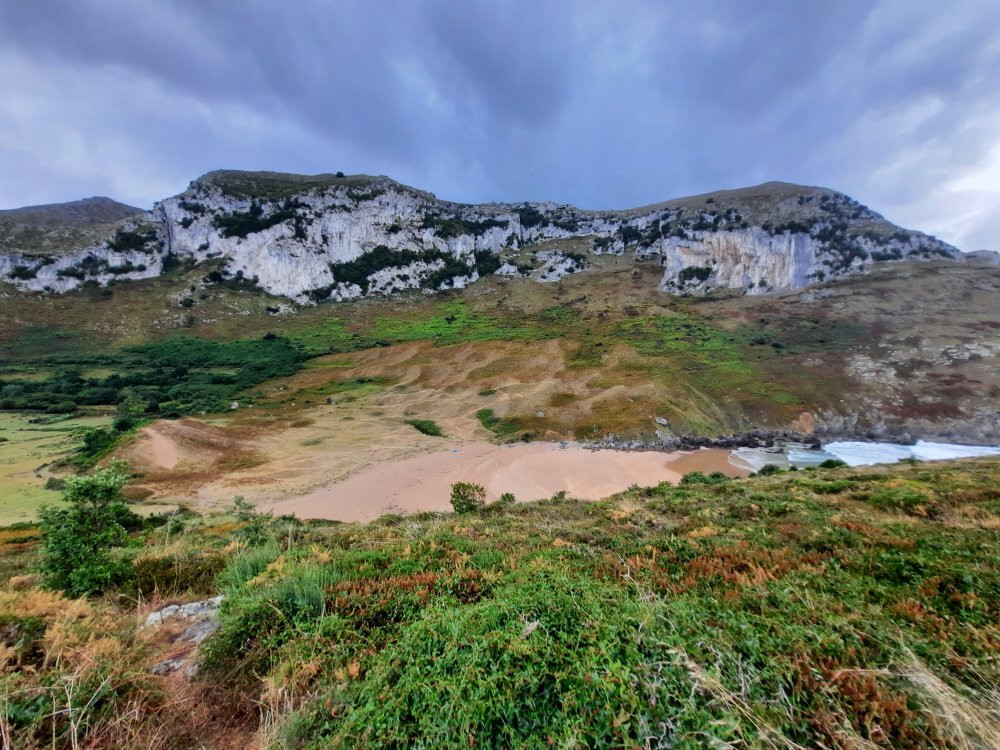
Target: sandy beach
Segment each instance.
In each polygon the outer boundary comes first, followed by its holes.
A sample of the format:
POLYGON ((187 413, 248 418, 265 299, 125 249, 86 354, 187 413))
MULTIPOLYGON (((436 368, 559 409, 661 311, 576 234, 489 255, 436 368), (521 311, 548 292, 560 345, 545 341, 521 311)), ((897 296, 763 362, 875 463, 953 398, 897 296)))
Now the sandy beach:
POLYGON ((388 513, 407 513, 450 510, 450 488, 453 482, 470 481, 485 486, 488 501, 495 500, 502 492, 512 492, 519 501, 538 500, 564 490, 572 497, 595 500, 623 490, 634 484, 649 486, 665 481, 676 482, 689 471, 723 471, 731 475, 746 475, 728 463, 729 450, 712 449, 690 452, 665 453, 653 451, 633 452, 588 449, 572 445, 562 447, 556 443, 523 443, 499 446, 487 442, 466 441, 453 444, 444 450, 404 459, 376 463, 344 479, 303 495, 275 503, 270 509, 277 514, 293 514, 303 518, 320 518, 347 521, 368 521, 388 513))

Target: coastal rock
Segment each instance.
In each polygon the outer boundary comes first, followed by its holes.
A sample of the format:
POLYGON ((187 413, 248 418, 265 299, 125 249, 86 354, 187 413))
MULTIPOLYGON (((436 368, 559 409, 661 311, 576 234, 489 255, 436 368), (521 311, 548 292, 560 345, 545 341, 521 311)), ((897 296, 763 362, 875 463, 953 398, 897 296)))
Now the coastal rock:
POLYGON ((818 436, 791 431, 783 431, 756 429, 749 431, 711 437, 690 435, 666 436, 658 430, 656 439, 634 439, 624 440, 612 435, 606 436, 598 441, 586 444, 585 447, 596 449, 610 449, 626 451, 643 451, 656 450, 666 452, 697 450, 703 448, 721 448, 725 449, 748 448, 767 448, 783 443, 799 443, 811 449, 818 449, 822 443, 818 436))

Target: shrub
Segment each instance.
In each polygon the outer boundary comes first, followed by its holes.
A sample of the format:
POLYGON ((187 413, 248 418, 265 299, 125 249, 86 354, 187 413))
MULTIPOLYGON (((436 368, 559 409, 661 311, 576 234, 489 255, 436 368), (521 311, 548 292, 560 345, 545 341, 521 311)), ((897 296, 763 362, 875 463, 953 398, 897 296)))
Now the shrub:
MULTIPOLYGON (((451 748, 468 747, 642 747, 646 725, 657 726, 677 708, 653 696, 643 663, 650 648, 644 631, 650 625, 641 606, 614 587, 559 572, 544 571, 531 577, 522 575, 503 586, 494 597, 466 607, 437 607, 409 627, 378 657, 328 746, 366 748, 387 746, 451 748)), ((658 667, 655 680, 683 684, 683 670, 670 664, 658 667)))
POLYGON ((835 494, 843 492, 852 488, 854 484, 847 480, 840 479, 833 481, 816 481, 809 484, 809 489, 818 494, 835 494))
POLYGON ((693 281, 697 283, 705 282, 711 276, 712 269, 708 267, 693 266, 682 269, 678 274, 677 278, 679 283, 683 285, 693 281))
POLYGON ((483 426, 489 429, 493 429, 501 422, 500 418, 495 415, 492 409, 487 408, 476 411, 476 416, 483 426))
POLYGON ((635 227, 627 225, 624 225, 619 228, 617 232, 625 245, 638 243, 642 238, 641 232, 635 227))
POLYGON ((42 507, 39 528, 42 544, 42 569, 48 585, 74 596, 81 596, 101 591, 129 577, 129 565, 119 558, 112 557, 111 549, 124 546, 129 528, 137 528, 142 520, 127 508, 123 500, 122 488, 127 480, 123 465, 117 464, 89 475, 67 478, 63 499, 70 507, 62 508, 42 507))
POLYGON ((508 509, 516 503, 516 498, 514 494, 509 492, 501 493, 500 498, 486 506, 485 511, 496 513, 502 512, 508 509))
MULTIPOLYGON (((130 594, 148 597, 155 594, 166 596, 188 593, 203 595, 213 592, 216 578, 227 562, 222 554, 201 554, 191 552, 183 555, 149 556, 142 557, 132 561, 132 575, 128 585, 124 587, 130 594)), ((170 523, 179 523, 177 518, 170 523)))
POLYGON ((410 425, 423 434, 430 436, 439 437, 444 436, 440 428, 434 421, 425 419, 412 419, 410 420, 406 420, 406 424, 410 425))
POLYGON ((707 484, 722 484, 730 480, 724 473, 717 471, 707 475, 700 471, 695 471, 685 474, 680 481, 680 485, 707 484))
MULTIPOLYGON (((411 250, 394 250, 384 245, 379 245, 351 261, 331 264, 329 267, 335 281, 356 284, 367 294, 370 276, 381 270, 388 268, 404 268, 416 262, 427 262, 442 261, 446 266, 435 272, 425 281, 429 285, 436 286, 440 281, 449 279, 457 275, 465 275, 469 273, 469 268, 449 254, 436 250, 415 251, 411 250)), ((328 296, 330 291, 325 291, 323 297, 328 296)))
POLYGON ((146 253, 152 252, 148 244, 156 242, 157 238, 156 231, 151 229, 144 232, 119 230, 114 237, 108 240, 107 245, 109 249, 118 252, 138 251, 146 253))
POLYGON ((74 462, 78 469, 88 469, 107 454, 113 447, 116 441, 115 433, 105 428, 95 428, 86 431, 83 435, 83 444, 74 458, 74 462))
POLYGON ((27 280, 35 278, 37 273, 38 267, 16 265, 10 270, 9 275, 11 278, 23 280, 27 280))
POLYGON ((500 268, 501 264, 500 258, 494 253, 487 251, 476 251, 474 256, 476 269, 480 277, 486 276, 494 273, 500 268))
POLYGON ((433 228, 437 236, 443 239, 447 239, 463 235, 478 235, 491 228, 506 228, 509 224, 506 220, 486 219, 482 221, 478 221, 456 218, 443 218, 437 214, 427 212, 424 216, 421 224, 422 228, 433 228))
POLYGON ((295 222, 296 237, 304 236, 303 219, 295 210, 301 206, 298 202, 286 201, 280 209, 273 210, 269 215, 265 216, 262 206, 257 202, 252 203, 248 211, 244 213, 237 212, 227 216, 217 216, 213 219, 213 223, 216 228, 220 229, 225 237, 237 237, 244 238, 250 234, 259 232, 281 223, 291 220, 295 222))
POLYGON ((242 496, 237 496, 232 506, 227 509, 243 525, 238 532, 238 536, 251 545, 258 545, 266 543, 272 539, 271 530, 272 515, 268 513, 259 513, 254 504, 246 502, 242 496))
POLYGON ((766 476, 778 474, 784 472, 779 466, 772 464, 765 464, 757 473, 758 476, 766 476))
POLYGON ((546 219, 545 215, 533 207, 526 204, 515 210, 519 217, 520 223, 523 228, 529 228, 543 223, 546 219))
POLYGON ((451 503, 453 508, 456 513, 468 513, 476 510, 482 507, 485 503, 485 490, 483 486, 477 484, 464 482, 457 482, 452 485, 451 494, 451 503))
POLYGON ((847 466, 847 463, 837 458, 828 459, 819 464, 819 468, 828 469, 843 467, 847 466))

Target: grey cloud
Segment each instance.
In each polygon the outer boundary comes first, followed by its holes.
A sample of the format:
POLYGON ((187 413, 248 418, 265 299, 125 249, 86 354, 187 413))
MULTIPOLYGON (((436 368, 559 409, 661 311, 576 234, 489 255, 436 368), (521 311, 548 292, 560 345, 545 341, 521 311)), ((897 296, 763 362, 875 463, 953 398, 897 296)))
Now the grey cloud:
POLYGON ((472 3, 455 0, 296 3, 199 1, 38 0, 0 5, 0 79, 6 94, 0 131, 0 204, 11 205, 100 193, 143 204, 181 189, 201 172, 220 167, 381 172, 458 201, 550 199, 591 207, 621 207, 776 178, 830 186, 850 193, 898 222, 938 234, 962 247, 1000 246, 995 217, 1000 185, 989 177, 1000 171, 1000 6, 988 0, 960 0, 947 6, 895 0, 852 0, 823 4, 779 0, 750 4, 728 0, 679 5, 640 0, 617 3, 545 2, 472 3))

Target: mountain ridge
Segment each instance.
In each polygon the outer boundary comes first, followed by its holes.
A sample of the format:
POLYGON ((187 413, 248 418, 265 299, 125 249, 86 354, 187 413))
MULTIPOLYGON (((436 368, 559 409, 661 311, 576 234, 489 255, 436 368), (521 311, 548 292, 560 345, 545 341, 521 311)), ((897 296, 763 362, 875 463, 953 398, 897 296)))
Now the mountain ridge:
POLYGON ((920 232, 903 229, 846 195, 830 189, 775 182, 672 199, 647 206, 618 210, 588 210, 550 202, 464 204, 444 200, 384 176, 329 174, 308 175, 217 170, 195 179, 184 192, 157 202, 150 212, 131 213, 104 227, 104 236, 82 244, 64 238, 59 251, 41 235, 37 249, 0 240, 0 277, 27 291, 66 292, 88 282, 104 285, 112 281, 155 277, 177 260, 216 266, 209 283, 245 283, 304 304, 421 289, 461 288, 487 274, 523 275, 545 283, 588 268, 592 255, 629 255, 661 264, 660 290, 694 294, 722 287, 752 294, 801 288, 815 282, 863 271, 872 263, 909 258, 966 259, 956 248, 920 232))

